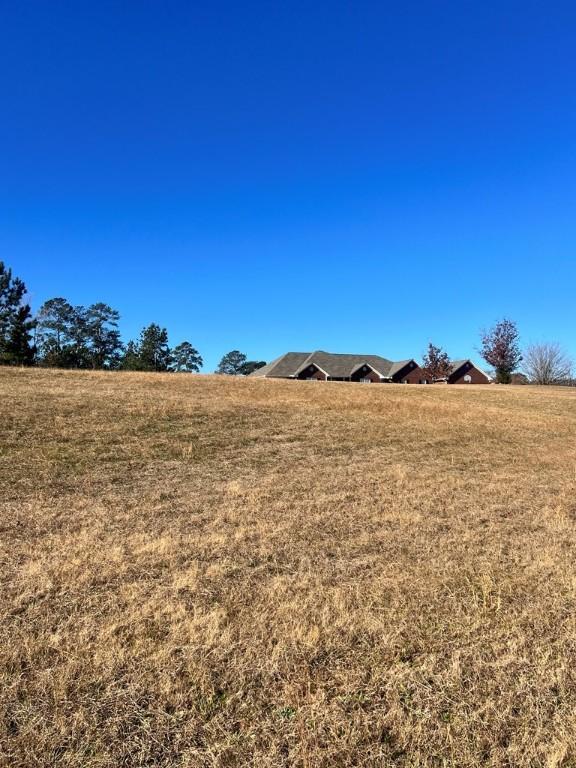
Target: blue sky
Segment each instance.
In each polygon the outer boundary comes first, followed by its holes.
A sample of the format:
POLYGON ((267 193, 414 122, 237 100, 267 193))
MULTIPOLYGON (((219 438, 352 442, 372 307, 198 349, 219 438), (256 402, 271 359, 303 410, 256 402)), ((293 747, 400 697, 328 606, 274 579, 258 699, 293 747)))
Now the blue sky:
POLYGON ((151 321, 167 326, 172 344, 187 338, 199 349, 211 371, 223 353, 235 347, 266 361, 288 350, 371 352, 394 358, 419 357, 430 340, 445 347, 454 358, 476 356, 479 330, 505 315, 518 321, 523 341, 556 340, 576 355, 574 299, 576 266, 576 4, 565 2, 477 2, 438 0, 427 2, 147 2, 38 2, 0 3, 0 257, 27 281, 35 310, 47 297, 64 296, 76 305, 105 300, 121 312, 125 340, 151 321))

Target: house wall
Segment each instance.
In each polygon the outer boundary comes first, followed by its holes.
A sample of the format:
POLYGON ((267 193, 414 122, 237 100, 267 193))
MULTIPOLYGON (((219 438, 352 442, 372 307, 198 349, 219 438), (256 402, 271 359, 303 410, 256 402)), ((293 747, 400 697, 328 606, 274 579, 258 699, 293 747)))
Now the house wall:
POLYGON ((477 384, 489 384, 489 381, 484 374, 471 363, 467 363, 460 368, 457 372, 449 377, 448 382, 450 384, 464 384, 468 383, 477 384), (463 378, 468 374, 471 378, 471 382, 466 382, 463 378))
POLYGON ((425 379, 426 375, 419 365, 416 364, 414 368, 406 367, 393 376, 393 383, 401 383, 405 381, 410 384, 419 384, 421 380, 425 379))
POLYGON ((380 383, 381 380, 379 375, 367 366, 365 372, 362 367, 351 376, 351 381, 358 382, 364 378, 370 379, 371 383, 380 383))
POLYGON ((298 379, 308 379, 312 378, 321 381, 325 381, 326 377, 324 373, 317 368, 314 364, 312 364, 306 368, 298 375, 298 379))

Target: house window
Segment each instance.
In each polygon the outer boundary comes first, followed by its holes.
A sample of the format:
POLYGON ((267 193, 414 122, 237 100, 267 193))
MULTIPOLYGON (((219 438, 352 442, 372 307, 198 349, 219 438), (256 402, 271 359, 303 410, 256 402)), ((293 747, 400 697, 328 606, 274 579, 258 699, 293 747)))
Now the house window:
POLYGON ((368 377, 364 377, 360 379, 360 383, 365 383, 369 384, 372 383, 371 379, 368 377))
POLYGON ((470 383, 472 382, 472 378, 471 375, 467 374, 464 377, 464 382, 469 384, 470 383))

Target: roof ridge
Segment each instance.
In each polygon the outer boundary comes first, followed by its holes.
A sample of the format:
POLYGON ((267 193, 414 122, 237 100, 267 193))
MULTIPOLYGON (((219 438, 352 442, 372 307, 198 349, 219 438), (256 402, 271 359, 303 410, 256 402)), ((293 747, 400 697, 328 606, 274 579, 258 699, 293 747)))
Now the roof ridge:
POLYGON ((298 366, 294 372, 294 375, 296 375, 307 366, 313 357, 313 356, 319 352, 317 349, 316 351, 309 353, 307 358, 298 366))
POLYGON ((286 352, 265 365, 261 368, 257 369, 250 374, 250 376, 258 377, 258 376, 262 377, 273 373, 278 366, 281 365, 284 360, 290 356, 295 355, 301 355, 308 356, 312 353, 304 352, 286 352))

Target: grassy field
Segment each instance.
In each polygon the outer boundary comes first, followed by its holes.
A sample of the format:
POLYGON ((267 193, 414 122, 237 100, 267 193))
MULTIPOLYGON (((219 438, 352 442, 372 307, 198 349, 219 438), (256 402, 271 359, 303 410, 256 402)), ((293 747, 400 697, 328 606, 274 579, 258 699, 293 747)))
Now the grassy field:
POLYGON ((416 387, 281 382, 181 375, 78 373, 0 369, 0 765, 22 767, 210 766, 328 768, 350 766, 576 766, 576 390, 521 387, 416 387))

